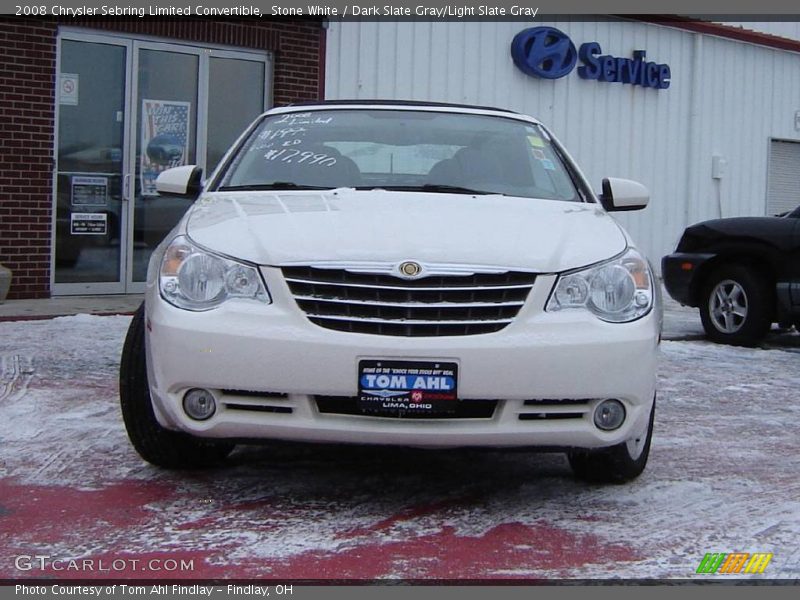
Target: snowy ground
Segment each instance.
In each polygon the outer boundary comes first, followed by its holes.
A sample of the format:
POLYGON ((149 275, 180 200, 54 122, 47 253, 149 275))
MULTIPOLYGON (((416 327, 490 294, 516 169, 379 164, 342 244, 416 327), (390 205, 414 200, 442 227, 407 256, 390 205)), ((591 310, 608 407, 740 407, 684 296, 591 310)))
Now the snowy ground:
POLYGON ((142 462, 128 444, 119 413, 116 378, 119 353, 130 317, 75 316, 38 321, 0 323, 0 578, 59 576, 343 578, 692 578, 705 552, 774 552, 764 577, 800 579, 800 334, 773 335, 762 349, 739 349, 703 342, 693 315, 674 307, 668 313, 667 338, 663 343, 656 429, 649 466, 641 479, 624 486, 593 486, 574 481, 563 456, 499 451, 426 451, 282 444, 237 449, 226 468, 192 474, 163 472, 142 462), (37 554, 59 559, 193 559, 194 570, 182 573, 142 572, 132 565, 119 572, 18 571, 14 557, 37 554))

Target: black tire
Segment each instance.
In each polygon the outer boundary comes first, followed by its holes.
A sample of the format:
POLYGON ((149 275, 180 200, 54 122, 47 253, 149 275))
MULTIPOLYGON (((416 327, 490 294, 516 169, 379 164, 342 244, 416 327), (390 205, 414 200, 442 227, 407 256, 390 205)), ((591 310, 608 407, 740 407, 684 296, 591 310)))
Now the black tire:
POLYGON ((136 312, 129 328, 123 348, 120 366, 120 396, 122 416, 131 443, 142 458, 153 465, 173 469, 187 469, 207 467, 221 462, 235 447, 233 443, 202 440, 184 433, 167 430, 158 423, 153 410, 147 378, 145 347, 145 312, 143 303, 136 312))
POLYGON ((723 266, 710 273, 702 285, 699 307, 702 322, 708 338, 715 342, 743 346, 753 346, 765 337, 771 326, 775 304, 774 293, 771 289, 768 280, 751 268, 741 265, 732 264, 723 266))
POLYGON ((644 445, 638 457, 633 458, 629 450, 627 441, 617 445, 599 450, 583 451, 573 451, 568 453, 568 459, 575 476, 581 480, 594 483, 606 483, 621 484, 632 480, 639 476, 645 469, 649 455, 654 424, 655 403, 654 399, 644 440, 644 445))

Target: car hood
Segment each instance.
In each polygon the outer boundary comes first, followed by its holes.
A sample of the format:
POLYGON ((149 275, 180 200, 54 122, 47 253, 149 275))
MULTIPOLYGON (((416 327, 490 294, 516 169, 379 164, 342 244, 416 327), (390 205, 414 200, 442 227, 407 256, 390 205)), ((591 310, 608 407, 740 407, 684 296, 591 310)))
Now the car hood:
POLYGON ((428 263, 496 266, 542 272, 556 272, 586 265, 611 257, 623 251, 627 243, 620 227, 598 205, 493 195, 466 195, 373 190, 365 191, 343 188, 324 192, 239 192, 207 193, 198 200, 187 215, 186 230, 191 239, 208 249, 257 264, 279 266, 328 262, 386 262, 412 260, 428 263))
POLYGON ((787 251, 793 248, 795 232, 799 226, 797 218, 789 217, 776 217, 763 216, 759 217, 738 217, 717 219, 701 222, 686 228, 677 248, 678 252, 716 251, 720 244, 750 242, 758 242, 787 251))

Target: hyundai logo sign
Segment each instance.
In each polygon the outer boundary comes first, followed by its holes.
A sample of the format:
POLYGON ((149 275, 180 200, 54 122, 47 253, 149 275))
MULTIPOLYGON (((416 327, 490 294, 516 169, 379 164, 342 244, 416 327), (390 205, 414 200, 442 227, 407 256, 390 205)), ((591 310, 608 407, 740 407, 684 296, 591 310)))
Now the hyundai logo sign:
POLYGON ((577 52, 575 46, 567 35, 555 28, 542 26, 523 30, 514 37, 511 48, 512 57, 517 67, 528 75, 551 79, 560 78, 572 72, 577 60, 577 52))
POLYGON ((578 69, 578 75, 584 79, 592 79, 604 82, 615 82, 665 90, 670 85, 671 73, 669 65, 645 61, 646 52, 642 50, 635 50, 632 58, 626 58, 603 55, 599 42, 590 42, 582 44, 577 52, 569 36, 554 27, 541 26, 523 30, 514 37, 511 46, 511 55, 516 66, 527 75, 550 79, 562 78, 572 72, 579 57, 583 64, 578 69))

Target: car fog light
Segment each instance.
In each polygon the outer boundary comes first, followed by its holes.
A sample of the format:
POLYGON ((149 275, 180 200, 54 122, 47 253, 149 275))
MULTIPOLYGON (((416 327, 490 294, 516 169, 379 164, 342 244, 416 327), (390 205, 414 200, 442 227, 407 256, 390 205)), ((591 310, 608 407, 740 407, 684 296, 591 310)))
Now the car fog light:
POLYGON ((188 416, 195 420, 206 420, 212 416, 216 410, 216 402, 213 395, 210 391, 197 388, 189 390, 184 396, 183 403, 184 410, 188 416))
POLYGON ((615 399, 607 399, 597 405, 594 412, 594 423, 600 429, 606 431, 614 430, 620 427, 625 420, 626 412, 623 404, 619 401, 615 399))

